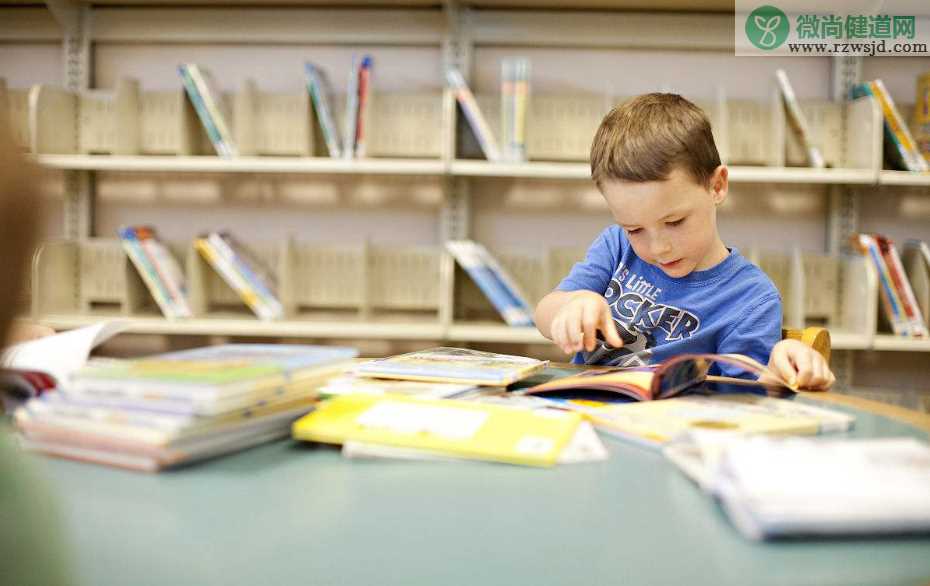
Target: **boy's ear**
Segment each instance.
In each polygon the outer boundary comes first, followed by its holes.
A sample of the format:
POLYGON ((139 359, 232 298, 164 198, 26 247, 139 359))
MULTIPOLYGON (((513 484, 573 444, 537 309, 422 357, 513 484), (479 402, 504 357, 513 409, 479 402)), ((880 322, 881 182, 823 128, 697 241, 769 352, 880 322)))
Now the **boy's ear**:
POLYGON ((710 179, 710 189, 715 205, 720 206, 725 200, 728 193, 728 168, 724 165, 719 165, 714 171, 710 179))

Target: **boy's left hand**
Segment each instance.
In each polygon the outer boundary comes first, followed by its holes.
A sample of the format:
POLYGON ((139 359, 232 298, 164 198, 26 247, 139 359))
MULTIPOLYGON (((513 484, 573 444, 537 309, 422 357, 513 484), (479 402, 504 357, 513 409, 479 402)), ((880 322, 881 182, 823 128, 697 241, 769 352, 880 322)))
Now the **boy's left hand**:
POLYGON ((779 342, 775 345, 771 353, 768 368, 791 384, 797 383, 799 389, 813 391, 824 391, 830 388, 836 380, 825 359, 813 348, 797 340, 787 339, 779 342))

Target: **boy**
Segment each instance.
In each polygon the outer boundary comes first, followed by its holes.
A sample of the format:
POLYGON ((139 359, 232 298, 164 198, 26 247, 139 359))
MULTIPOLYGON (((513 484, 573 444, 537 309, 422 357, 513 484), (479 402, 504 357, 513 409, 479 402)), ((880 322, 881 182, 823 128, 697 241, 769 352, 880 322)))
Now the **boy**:
MULTIPOLYGON (((757 359, 791 382, 812 390, 826 390, 835 380, 824 359, 811 348, 796 340, 780 340, 782 313, 778 291, 762 271, 722 243, 716 227, 716 209, 728 195, 728 169, 721 164, 706 115, 692 103, 678 95, 654 93, 638 97, 614 109, 605 118, 596 133, 591 150, 592 177, 606 201, 616 223, 603 231, 590 247, 584 261, 577 263, 556 289, 541 300, 534 316, 539 330, 567 353, 577 352, 575 362, 617 365, 643 365, 684 353, 741 353, 757 359)), ((731 376, 748 376, 737 369, 721 365, 720 373, 731 376)))

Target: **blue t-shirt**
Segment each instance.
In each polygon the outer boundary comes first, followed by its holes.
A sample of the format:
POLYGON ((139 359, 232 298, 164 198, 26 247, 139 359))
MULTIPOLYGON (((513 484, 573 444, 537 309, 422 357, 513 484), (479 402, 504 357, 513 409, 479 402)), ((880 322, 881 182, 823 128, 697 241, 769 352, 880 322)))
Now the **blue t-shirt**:
MULTIPOLYGON (((637 256, 622 229, 615 224, 603 231, 590 247, 584 260, 576 264, 556 289, 563 291, 588 290, 603 293, 610 307, 615 324, 624 344, 623 348, 612 348, 602 341, 592 352, 579 352, 574 359, 577 364, 642 365, 660 362, 672 356, 688 353, 737 353, 746 355, 766 364, 772 349, 781 337, 782 309, 779 293, 765 273, 747 260, 734 248, 725 259, 710 269, 693 272, 682 278, 669 277, 661 269, 642 260, 637 256)), ((756 378, 733 367, 721 366, 711 370, 725 375, 756 378)))

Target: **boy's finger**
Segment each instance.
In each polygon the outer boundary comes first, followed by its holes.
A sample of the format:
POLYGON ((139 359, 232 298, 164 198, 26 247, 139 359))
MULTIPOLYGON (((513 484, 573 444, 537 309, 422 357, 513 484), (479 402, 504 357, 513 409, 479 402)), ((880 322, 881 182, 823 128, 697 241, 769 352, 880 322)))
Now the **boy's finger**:
POLYGON ((788 383, 789 386, 793 386, 797 383, 797 379, 795 367, 791 362, 786 352, 776 350, 772 354, 769 365, 770 369, 781 378, 788 383))
POLYGON ((799 387, 806 387, 810 384, 813 373, 811 356, 806 350, 797 352, 792 355, 792 362, 794 363, 797 374, 797 382, 799 387))
POLYGON ((612 348, 619 348, 623 346, 623 341, 618 332, 609 309, 608 309, 603 317, 601 328, 600 328, 604 335, 606 341, 612 348))
POLYGON ((597 308, 588 304, 584 309, 582 318, 583 342, 584 349, 589 352, 595 348, 596 344, 596 333, 598 328, 597 317, 597 308))
POLYGON ((573 306, 568 309, 567 317, 565 321, 565 333, 566 339, 572 351, 578 351, 581 349, 582 339, 581 322, 582 316, 581 312, 583 308, 573 306))

